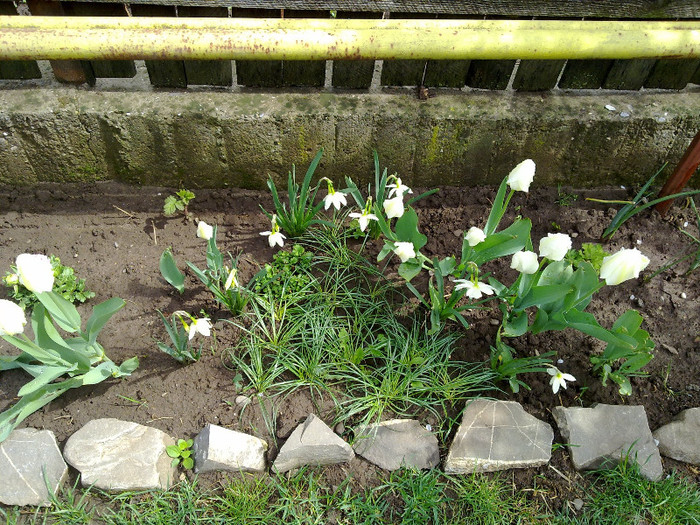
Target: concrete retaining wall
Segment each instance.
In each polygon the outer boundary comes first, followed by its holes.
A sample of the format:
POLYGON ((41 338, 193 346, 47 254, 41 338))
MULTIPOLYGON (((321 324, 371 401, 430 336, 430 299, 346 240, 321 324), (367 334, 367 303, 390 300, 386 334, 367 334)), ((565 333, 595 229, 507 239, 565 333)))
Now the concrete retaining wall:
POLYGON ((91 181, 112 179, 137 184, 201 187, 262 187, 267 176, 283 180, 294 162, 302 173, 319 147, 325 150, 319 173, 337 180, 348 174, 358 181, 368 181, 373 174, 372 149, 376 147, 382 164, 415 186, 495 184, 520 160, 531 157, 538 164, 537 184, 588 186, 640 182, 647 179, 665 161, 675 164, 700 126, 700 92, 696 89, 678 93, 599 93, 592 95, 455 92, 420 101, 412 93, 386 94, 177 92, 107 92, 66 87, 0 90, 0 183, 14 185, 45 181, 91 181))

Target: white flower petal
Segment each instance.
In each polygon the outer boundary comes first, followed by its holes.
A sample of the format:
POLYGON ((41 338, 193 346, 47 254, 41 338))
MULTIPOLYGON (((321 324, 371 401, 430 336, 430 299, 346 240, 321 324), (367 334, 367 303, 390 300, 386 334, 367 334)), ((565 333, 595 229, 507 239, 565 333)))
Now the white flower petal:
POLYGON ((19 282, 29 290, 35 293, 49 292, 53 289, 54 279, 53 271, 50 260, 47 256, 40 254, 31 254, 25 253, 19 255, 16 260, 17 273, 19 277, 19 282))
POLYGON ((631 249, 622 248, 618 252, 603 259, 600 270, 600 277, 605 280, 607 285, 616 285, 633 278, 637 278, 640 272, 648 266, 650 260, 635 248, 631 249))
POLYGON ((533 160, 527 159, 517 165, 509 174, 507 179, 507 183, 511 188, 513 190, 527 192, 529 191, 529 187, 534 178, 536 166, 533 160))
POLYGON ((555 233, 555 234, 550 233, 546 238, 541 239, 539 251, 539 255, 552 261, 559 261, 563 259, 572 246, 572 241, 568 234, 555 233))
POLYGON ((24 312, 20 306, 11 301, 3 299, 0 299, 0 336, 7 335, 15 335, 23 332, 27 322, 24 312))

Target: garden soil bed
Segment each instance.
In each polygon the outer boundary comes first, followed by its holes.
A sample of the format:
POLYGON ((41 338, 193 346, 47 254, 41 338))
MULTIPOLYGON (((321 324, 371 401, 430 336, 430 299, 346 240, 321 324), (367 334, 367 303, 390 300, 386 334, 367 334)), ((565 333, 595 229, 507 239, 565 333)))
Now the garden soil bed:
MULTIPOLYGON (((70 391, 27 419, 23 425, 53 430, 62 448, 69 436, 93 418, 112 417, 156 427, 175 437, 193 438, 207 422, 257 435, 270 443, 270 459, 297 423, 316 410, 310 396, 302 391, 276 401, 277 425, 271 436, 256 400, 243 411, 234 401, 239 392, 225 354, 238 337, 231 324, 215 323, 215 343, 205 348, 201 361, 184 367, 158 350, 154 340, 167 341, 156 308, 168 314, 180 309, 196 312, 203 308, 213 319, 224 317, 207 291, 188 274, 186 292, 180 296, 159 274, 158 259, 169 245, 182 269, 187 259, 203 267, 205 242, 195 236, 195 220, 163 217, 162 205, 170 190, 103 183, 92 185, 44 185, 27 189, 0 190, 0 276, 22 252, 53 254, 75 269, 97 296, 78 308, 87 315, 91 306, 114 295, 126 299, 126 305, 107 326, 99 339, 117 364, 137 354, 141 365, 131 377, 70 391)), ((574 331, 554 332, 520 338, 512 344, 526 354, 556 350, 563 361, 560 368, 578 379, 568 389, 553 396, 546 374, 533 374, 525 378, 532 388, 516 394, 494 391, 491 396, 519 401, 528 412, 555 426, 550 410, 556 406, 589 406, 595 403, 644 405, 652 431, 671 420, 683 409, 700 406, 700 272, 684 275, 686 262, 645 283, 641 279, 602 289, 588 308, 605 327, 629 307, 639 310, 656 345, 655 358, 647 367, 648 377, 633 378, 633 396, 621 398, 613 384, 604 388, 590 370, 589 354, 602 351, 603 343, 574 331)), ((219 228, 219 247, 234 254, 241 253, 240 278, 246 283, 276 253, 258 233, 270 227, 258 204, 271 208, 269 194, 245 190, 199 190, 189 213, 219 228)), ((610 199, 631 198, 630 191, 618 188, 572 191, 579 196, 569 207, 557 203, 558 191, 550 188, 515 195, 510 211, 533 219, 533 242, 552 231, 572 234, 575 249, 585 242, 596 242, 617 210, 610 205, 589 202, 584 197, 610 199)), ((462 235, 471 225, 483 226, 495 188, 443 188, 439 193, 418 203, 421 230, 430 239, 423 252, 429 256, 459 253, 462 235)), ((680 202, 665 219, 648 212, 636 216, 604 247, 610 252, 636 246, 652 260, 646 275, 687 251, 692 244, 678 229, 689 220, 688 231, 698 236, 692 212, 680 202)), ((533 489, 533 497, 546 499, 553 509, 581 495, 566 449, 556 449, 550 466, 508 473, 519 488, 533 489)), ((454 358, 486 363, 496 330, 497 310, 477 312, 469 318, 473 328, 462 337, 454 358)), ((387 474, 358 457, 347 465, 326 468, 323 473, 332 485, 350 476, 358 487, 380 484, 387 474)), ((28 377, 20 371, 4 372, 0 379, 0 411, 9 406, 28 377)), ((699 470, 664 458, 664 467, 700 481, 699 470)), ((319 407, 327 421, 334 419, 331 405, 319 407)), ((5 341, 0 341, 0 354, 16 353, 5 341)), ((380 240, 368 246, 369 254, 377 254, 380 240)), ((390 278, 396 273, 393 262, 386 270, 390 278)), ((202 482, 213 483, 221 478, 211 475, 202 482)), ((451 435, 441 445, 444 456, 451 435)), ((506 265, 494 271, 513 273, 506 265)))

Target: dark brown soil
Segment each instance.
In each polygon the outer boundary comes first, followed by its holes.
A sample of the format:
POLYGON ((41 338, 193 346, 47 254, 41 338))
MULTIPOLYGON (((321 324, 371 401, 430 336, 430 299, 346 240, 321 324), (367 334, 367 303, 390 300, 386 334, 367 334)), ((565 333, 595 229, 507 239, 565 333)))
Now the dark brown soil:
MULTIPOLYGON (((233 379, 237 371, 227 368, 226 350, 237 337, 231 324, 216 323, 216 342, 195 365, 182 366, 158 350, 154 341, 167 339, 155 309, 168 313, 180 309, 223 316, 206 290, 189 276, 186 293, 180 296, 161 278, 157 260, 168 245, 183 268, 185 259, 204 265, 204 242, 195 236, 195 222, 162 216, 163 199, 171 191, 158 188, 139 188, 108 183, 87 186, 46 185, 25 190, 7 189, 0 191, 0 274, 4 274, 20 252, 55 254, 74 269, 98 295, 78 310, 87 315, 92 305, 116 295, 128 302, 105 329, 100 339, 109 356, 117 363, 138 354, 142 364, 131 377, 71 391, 27 419, 23 425, 53 430, 62 447, 68 437, 92 418, 113 417, 154 426, 176 437, 194 437, 207 422, 258 435, 271 444, 270 460, 296 424, 315 409, 309 395, 300 391, 277 403, 276 441, 268 431, 257 400, 242 412, 234 401, 238 393, 233 379)), ((512 344, 527 354, 557 350, 563 371, 573 374, 578 380, 558 396, 553 396, 545 373, 526 378, 533 389, 516 394, 493 392, 494 397, 520 401, 528 412, 554 425, 550 410, 555 406, 589 406, 596 403, 644 405, 652 430, 668 422, 683 409, 700 406, 700 280, 698 271, 684 276, 687 265, 678 266, 647 282, 636 280, 603 289, 588 309, 605 327, 629 307, 640 311, 656 344, 656 358, 647 366, 648 377, 633 379, 634 394, 620 398, 614 385, 603 386, 590 372, 589 354, 603 350, 602 343, 572 330, 525 336, 512 344)), ((241 280, 246 283, 275 252, 258 233, 270 227, 258 204, 271 208, 269 195, 243 190, 199 190, 191 206, 191 214, 219 227, 219 248, 241 254, 241 280)), ((570 206, 558 205, 556 189, 539 189, 515 196, 510 209, 533 220, 533 240, 555 230, 571 234, 577 249, 584 242, 596 242, 617 209, 587 201, 584 197, 629 198, 627 190, 609 189, 574 191, 580 197, 570 206)), ((429 256, 459 253, 462 233, 473 225, 483 226, 494 188, 446 188, 419 203, 420 227, 430 240, 424 251, 429 256)), ((697 236, 692 213, 678 202, 667 218, 644 212, 625 225, 605 248, 612 253, 621 247, 638 246, 651 260, 647 275, 691 248, 690 241, 677 230, 688 220, 688 230, 697 236)), ((564 449, 555 450, 551 466, 512 472, 516 486, 535 489, 532 497, 546 498, 555 509, 577 495, 572 482, 578 479, 564 449)), ((489 322, 497 313, 477 312, 455 358, 485 362, 497 328, 489 322)), ((333 484, 351 476, 359 486, 380 483, 385 473, 358 458, 346 465, 327 469, 326 476, 333 484)), ((22 372, 3 372, 0 384, 0 411, 7 407, 27 378, 22 372)), ((664 458, 664 466, 700 480, 699 471, 664 458)), ((16 353, 6 342, 0 340, 0 354, 16 353)), ((377 253, 379 244, 368 247, 370 253, 377 253)))

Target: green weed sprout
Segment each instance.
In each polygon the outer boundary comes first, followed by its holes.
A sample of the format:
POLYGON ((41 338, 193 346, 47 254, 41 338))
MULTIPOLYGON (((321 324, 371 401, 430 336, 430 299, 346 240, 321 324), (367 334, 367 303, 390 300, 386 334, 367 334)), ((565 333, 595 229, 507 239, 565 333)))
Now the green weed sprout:
POLYGON ((120 377, 130 375, 138 366, 138 360, 135 356, 118 366, 107 357, 104 348, 96 341, 99 333, 112 316, 126 304, 122 299, 112 298, 95 306, 84 328, 79 313, 73 304, 55 292, 50 291, 53 286, 53 274, 48 258, 42 255, 23 254, 17 258, 18 272, 25 286, 34 293, 38 301, 32 312, 31 322, 35 340, 30 340, 24 333, 25 320, 24 313, 18 305, 8 300, 0 300, 0 336, 7 342, 21 350, 21 354, 14 356, 0 356, 0 372, 13 369, 22 369, 34 378, 20 389, 18 393, 20 400, 0 415, 0 442, 6 439, 14 428, 30 415, 70 389, 98 383, 110 377, 120 377), (58 328, 77 337, 63 338, 58 328))
POLYGON ((186 312, 182 311, 177 311, 172 314, 169 322, 160 310, 157 311, 164 324, 173 346, 169 346, 161 342, 156 342, 159 349, 172 357, 180 363, 185 364, 195 362, 200 359, 202 349, 201 344, 198 349, 193 351, 191 348, 190 342, 197 333, 208 336, 211 325, 208 318, 195 318, 186 312))
MULTIPOLYGON (((51 254, 49 258, 51 266, 53 270, 54 279, 53 292, 57 293, 73 304, 77 302, 82 303, 95 296, 95 292, 86 290, 85 285, 85 280, 77 277, 73 268, 62 264, 59 258, 51 254)), ((9 297, 18 304, 24 310, 31 310, 38 301, 33 293, 20 283, 16 267, 11 265, 11 271, 7 273, 3 280, 9 289, 9 297)))
POLYGON ((188 210, 188 204, 195 198, 195 194, 191 191, 186 189, 181 189, 174 195, 166 196, 163 209, 164 215, 169 216, 174 215, 178 210, 184 212, 185 217, 189 217, 188 210))
MULTIPOLYGON (((300 236, 312 225, 326 222, 315 218, 324 203, 313 204, 318 190, 318 184, 312 188, 311 184, 313 176, 323 153, 322 148, 316 155, 309 166, 300 187, 296 180, 296 173, 294 164, 288 175, 288 197, 289 207, 281 201, 276 187, 272 179, 267 180, 267 184, 272 194, 275 210, 276 224, 292 238, 300 236)), ((269 213, 261 207, 262 210, 270 220, 273 220, 273 214, 269 213)))
POLYGON ((193 444, 193 440, 191 439, 185 440, 179 438, 176 445, 170 445, 166 447, 166 452, 169 457, 173 458, 171 464, 172 467, 176 467, 181 464, 183 468, 188 470, 193 468, 194 464, 194 461, 192 457, 192 452, 191 448, 193 444))

